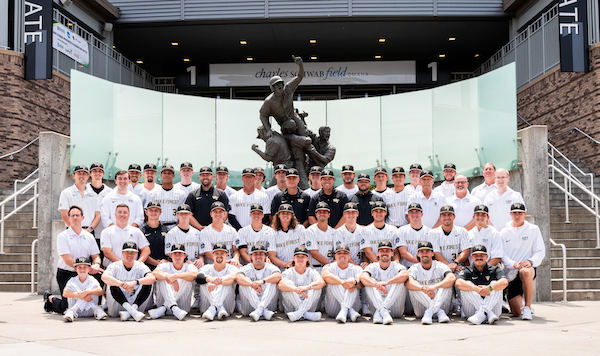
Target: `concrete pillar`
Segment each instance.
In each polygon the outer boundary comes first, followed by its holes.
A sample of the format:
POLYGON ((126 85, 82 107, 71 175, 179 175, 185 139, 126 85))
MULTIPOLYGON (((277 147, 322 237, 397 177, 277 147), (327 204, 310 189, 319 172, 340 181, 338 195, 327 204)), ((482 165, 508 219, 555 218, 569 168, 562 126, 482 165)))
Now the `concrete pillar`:
POLYGON ((40 132, 39 146, 38 221, 38 292, 49 290, 58 293, 58 286, 55 279, 57 262, 56 241, 56 235, 64 228, 58 208, 57 210, 60 193, 65 187, 72 183, 69 172, 70 150, 70 137, 53 132, 40 132))
POLYGON ((518 131, 519 149, 519 168, 521 180, 521 190, 527 209, 528 221, 539 226, 546 246, 546 256, 541 265, 537 267, 536 286, 536 300, 541 301, 551 301, 551 289, 550 238, 550 213, 548 171, 548 140, 547 125, 534 125, 518 131))

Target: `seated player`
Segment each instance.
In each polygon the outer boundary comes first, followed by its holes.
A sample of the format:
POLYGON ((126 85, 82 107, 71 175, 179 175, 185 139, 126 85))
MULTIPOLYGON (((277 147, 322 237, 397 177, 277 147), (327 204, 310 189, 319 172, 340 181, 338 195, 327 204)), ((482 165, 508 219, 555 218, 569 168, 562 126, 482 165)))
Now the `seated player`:
POLYGON ((98 320, 102 320, 106 319, 106 314, 98 304, 98 297, 102 295, 103 291, 97 279, 89 275, 91 267, 91 262, 89 258, 85 257, 80 257, 75 260, 73 265, 78 275, 71 278, 67 283, 63 291, 63 296, 68 302, 68 308, 64 314, 64 321, 71 322, 77 318, 94 316, 98 320))
POLYGON ((292 261, 295 248, 305 244, 305 227, 299 223, 294 214, 293 207, 289 204, 281 204, 273 219, 272 228, 274 232, 270 246, 275 251, 270 251, 268 256, 270 261, 282 270, 291 266, 292 261))
POLYGON ((250 212, 251 224, 242 228, 238 232, 238 238, 235 244, 240 254, 242 264, 246 264, 251 262, 250 252, 251 252, 253 246, 258 245, 265 246, 268 251, 275 251, 274 246, 270 245, 274 231, 268 226, 263 224, 264 212, 261 204, 256 203, 251 205, 250 212))
POLYGON ((235 305, 235 280, 238 269, 233 264, 227 263, 227 259, 229 251, 225 244, 214 244, 212 251, 212 255, 214 260, 214 264, 207 264, 200 268, 199 272, 208 277, 218 277, 220 278, 208 283, 200 286, 200 311, 203 313, 202 318, 210 321, 214 320, 215 316, 220 320, 227 317, 233 313, 235 305))

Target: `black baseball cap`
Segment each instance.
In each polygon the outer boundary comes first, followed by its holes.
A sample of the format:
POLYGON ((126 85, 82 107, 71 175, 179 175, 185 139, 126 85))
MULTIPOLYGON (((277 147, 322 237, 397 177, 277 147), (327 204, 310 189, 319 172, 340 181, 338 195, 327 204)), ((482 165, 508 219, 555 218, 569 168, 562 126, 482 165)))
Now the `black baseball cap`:
POLYGON ((410 165, 409 170, 410 171, 415 170, 422 171, 422 166, 418 163, 414 163, 410 165))
POLYGON ((161 174, 164 171, 169 170, 174 173, 175 171, 173 166, 169 164, 165 165, 161 168, 161 174))
POLYGON ((157 167, 156 164, 150 163, 146 163, 144 166, 144 171, 148 170, 151 171, 157 171, 157 167))
POLYGON ((418 244, 418 251, 423 250, 432 250, 433 252, 433 246, 431 242, 427 241, 420 241, 418 244))
POLYGON ((73 267, 75 267, 79 265, 86 265, 91 266, 91 261, 89 257, 78 257, 73 264, 73 267))
POLYGON ((387 207, 385 203, 382 201, 374 201, 371 207, 371 211, 373 211, 379 209, 387 211, 387 207))
POLYGON ((354 202, 349 202, 344 205, 343 210, 344 212, 349 211, 358 211, 358 204, 354 202))
POLYGON ((283 204, 281 204, 278 209, 278 213, 281 212, 292 212, 293 214, 293 209, 292 205, 285 203, 283 204))
POLYGON ((212 250, 213 252, 221 250, 222 251, 229 252, 228 248, 227 248, 226 244, 222 243, 217 243, 213 245, 213 249, 212 250))
POLYGON ((451 205, 445 205, 440 208, 440 214, 445 213, 450 213, 455 214, 455 211, 453 206, 451 205))
POLYGON ((154 207, 159 208, 160 210, 161 206, 160 202, 155 200, 156 201, 151 201, 147 203, 146 208, 147 209, 154 207))
POLYGON ((432 171, 430 170, 424 170, 426 171, 421 171, 420 176, 420 178, 429 177, 434 178, 434 175, 432 171))
POLYGON ((256 175, 256 173, 262 173, 264 176, 265 172, 264 168, 260 167, 257 167, 253 168, 253 169, 256 175))
POLYGON ((260 245, 256 245, 252 246, 251 250, 251 254, 257 252, 267 252, 267 249, 265 245, 259 244, 260 245))
POLYGON ((213 172, 211 167, 207 166, 204 166, 199 169, 199 174, 208 173, 212 174, 213 172))
POLYGON ((277 164, 274 168, 274 173, 276 173, 283 170, 284 171, 288 170, 287 169, 286 165, 284 164, 277 164))
POLYGON ((393 249, 393 246, 391 241, 387 240, 382 240, 384 241, 379 242, 378 246, 378 250, 387 248, 388 249, 393 249))
POLYGON ((303 254, 304 255, 309 256, 309 252, 307 248, 303 246, 299 246, 294 249, 294 256, 299 254, 303 254))
POLYGON ((242 176, 246 175, 250 175, 255 176, 255 173, 253 168, 244 168, 242 171, 242 176))
POLYGON ((141 173, 141 167, 140 165, 136 163, 129 164, 128 171, 136 171, 141 173))
POLYGON ((86 171, 84 172, 89 173, 89 170, 87 166, 83 165, 76 165, 73 169, 73 174, 74 174, 79 171, 86 171))
POLYGON ((122 246, 122 252, 127 251, 132 251, 139 252, 138 247, 136 243, 132 241, 127 241, 129 242, 125 242, 122 246))
POLYGON ((329 205, 325 202, 323 201, 321 201, 316 204, 315 212, 321 210, 331 211, 330 210, 329 205))
POLYGON ((417 210, 422 212, 423 210, 420 204, 418 203, 410 203, 407 208, 407 211, 416 210, 417 210))
POLYGON ((474 206, 474 213, 484 213, 489 214, 489 210, 487 206, 482 204, 481 204, 474 206))
POLYGON ((510 212, 526 212, 526 209, 524 204, 520 203, 513 203, 510 208, 510 212))
POLYGON ((323 170, 323 168, 319 166, 312 166, 309 171, 309 175, 310 174, 316 173, 321 174, 321 173, 323 170))
POLYGON ((190 168, 188 169, 193 169, 193 166, 191 162, 183 162, 182 164, 181 162, 180 169, 181 169, 190 168))
POLYGON ((443 168, 444 170, 449 169, 456 171, 456 165, 452 163, 446 163, 443 168))
POLYGON ((226 211, 224 203, 220 201, 216 201, 212 203, 211 206, 210 210, 211 212, 216 209, 221 209, 225 211, 226 211))
POLYGON ((295 168, 290 168, 286 170, 286 177, 299 177, 299 173, 297 169, 295 168))
POLYGON ((190 213, 192 212, 190 206, 187 204, 181 204, 175 209, 175 213, 190 213))
POLYGON ((357 178, 357 181, 363 180, 367 180, 370 181, 370 178, 369 174, 365 173, 360 173, 357 178))
POLYGON ((332 170, 328 169, 323 169, 321 173, 321 178, 326 177, 334 177, 334 174, 332 170))
POLYGON ((343 251, 350 252, 350 248, 347 244, 343 243, 341 243, 336 245, 334 252, 336 255, 339 252, 343 251))
POLYGON ((250 205, 250 212, 255 211, 259 211, 263 212, 264 211, 262 205, 258 203, 254 203, 250 205))
POLYGON ((348 172, 353 173, 355 172, 354 167, 353 165, 347 164, 342 166, 341 173, 346 173, 348 172))
POLYGON ((104 171, 104 167, 102 163, 98 162, 93 162, 95 163, 92 163, 90 167, 90 171, 94 169, 100 169, 104 171))
POLYGON ((387 175, 388 173, 387 174, 387 169, 384 167, 377 167, 374 171, 374 176, 375 176, 380 173, 383 173, 387 175))
POLYGON ((181 243, 176 243, 171 246, 171 253, 177 252, 181 252, 185 253, 185 245, 181 243))
POLYGON ((396 174, 400 174, 405 175, 405 171, 403 167, 399 166, 398 167, 394 167, 392 170, 392 175, 396 174))
POLYGON ((229 169, 225 166, 219 166, 217 167, 216 168, 216 173, 229 173, 228 170, 229 169))
POLYGON ((471 248, 471 253, 472 255, 477 254, 487 254, 487 250, 485 246, 480 244, 476 245, 471 248))

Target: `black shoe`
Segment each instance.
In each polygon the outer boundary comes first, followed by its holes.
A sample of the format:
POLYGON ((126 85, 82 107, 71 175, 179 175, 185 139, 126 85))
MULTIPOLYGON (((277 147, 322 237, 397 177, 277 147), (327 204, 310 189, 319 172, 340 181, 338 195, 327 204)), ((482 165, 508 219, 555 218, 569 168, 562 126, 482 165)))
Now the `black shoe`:
POLYGON ((52 313, 53 311, 52 304, 49 299, 49 298, 52 294, 48 291, 45 291, 43 294, 44 306, 44 311, 48 313, 52 313))

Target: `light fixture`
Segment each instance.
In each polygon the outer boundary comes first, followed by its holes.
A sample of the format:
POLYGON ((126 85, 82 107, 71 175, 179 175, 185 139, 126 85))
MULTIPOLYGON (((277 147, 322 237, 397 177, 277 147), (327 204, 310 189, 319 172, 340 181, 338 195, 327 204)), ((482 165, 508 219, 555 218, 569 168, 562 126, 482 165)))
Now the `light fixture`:
POLYGON ((317 42, 317 40, 315 39, 310 39, 309 42, 311 44, 316 44, 317 42))
POLYGON ((316 56, 311 56, 310 59, 312 60, 316 60, 319 58, 316 56))
POLYGON ((116 49, 116 46, 114 45, 111 46, 113 47, 111 48, 116 49))
POLYGON ((137 62, 135 63, 139 64, 143 64, 143 60, 139 59, 135 61, 137 62))
POLYGON ((457 39, 454 37, 450 37, 449 36, 448 41, 454 41, 457 39))
POLYGON ((190 58, 183 58, 183 61, 186 62, 190 62, 190 58))
POLYGON ((246 57, 246 60, 248 61, 252 61, 255 59, 252 57, 246 57))
POLYGON ((247 41, 245 40, 241 40, 239 41, 240 45, 247 45, 247 41))
POLYGON ((478 58, 479 56, 479 55, 477 52, 474 56, 474 58, 478 58))
POLYGON ((68 27, 72 27, 73 25, 73 23, 69 22, 67 24, 68 27))
POLYGON ((380 55, 375 55, 374 58, 376 59, 380 59, 383 57, 380 55))
POLYGON ((446 54, 439 54, 438 57, 441 58, 445 58, 446 56, 446 54))
POLYGON ((380 43, 385 43, 386 41, 386 39, 384 38, 379 38, 378 41, 380 43))
POLYGON ((177 46, 180 44, 177 42, 171 42, 171 46, 177 46))

